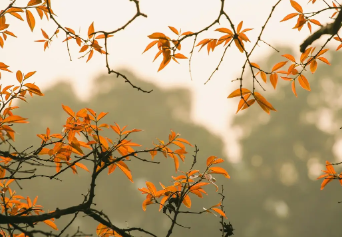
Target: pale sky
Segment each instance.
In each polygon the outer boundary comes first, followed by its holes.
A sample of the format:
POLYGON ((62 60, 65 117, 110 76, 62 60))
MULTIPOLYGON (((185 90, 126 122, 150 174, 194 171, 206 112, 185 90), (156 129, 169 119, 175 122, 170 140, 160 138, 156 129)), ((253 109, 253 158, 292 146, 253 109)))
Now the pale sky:
MULTIPOLYGON (((219 70, 208 84, 203 85, 218 63, 223 51, 223 47, 217 47, 214 52, 208 55, 205 49, 194 53, 192 61, 193 82, 189 79, 188 60, 179 60, 181 65, 171 62, 163 71, 157 72, 161 58, 151 63, 158 50, 153 48, 145 54, 141 54, 151 40, 147 36, 154 32, 162 32, 170 36, 176 36, 169 30, 168 26, 173 26, 183 31, 197 31, 208 25, 217 18, 221 0, 175 0, 171 1, 161 0, 141 0, 141 11, 149 16, 147 18, 139 17, 127 28, 108 40, 110 66, 114 69, 125 68, 134 72, 138 77, 156 84, 164 88, 179 87, 187 88, 192 91, 193 103, 192 118, 194 123, 202 124, 208 129, 221 137, 226 145, 226 152, 237 160, 238 156, 237 141, 238 133, 230 128, 230 122, 235 114, 238 100, 227 99, 228 94, 238 87, 238 82, 230 82, 239 76, 241 68, 245 59, 235 46, 229 49, 219 70)), ((1 51, 0 61, 8 65, 13 72, 20 70, 25 73, 32 71, 38 71, 32 79, 43 91, 63 79, 71 82, 76 93, 81 99, 86 100, 91 96, 92 82, 100 74, 107 73, 104 56, 94 52, 93 59, 86 63, 86 58, 80 59, 79 48, 74 41, 69 44, 73 61, 69 60, 66 44, 61 42, 66 37, 61 32, 51 45, 44 53, 42 43, 36 43, 35 40, 43 39, 41 28, 50 36, 56 28, 52 21, 40 20, 36 11, 33 11, 36 21, 35 31, 31 32, 27 23, 10 16, 6 18, 10 26, 9 30, 16 34, 18 38, 9 37, 1 51)), ((61 25, 71 28, 85 37, 90 24, 94 21, 95 30, 114 30, 121 26, 135 14, 135 4, 127 0, 99 0, 95 1, 85 0, 52 0, 52 6, 61 25)), ((253 43, 245 43, 247 51, 251 48, 262 26, 269 14, 271 7, 278 1, 270 0, 242 0, 236 1, 226 0, 225 9, 236 26, 243 19, 243 28, 255 28, 246 34, 253 43)), ((309 33, 306 27, 300 32, 292 29, 296 22, 295 18, 286 22, 279 23, 287 14, 295 12, 288 0, 283 0, 276 10, 264 33, 263 40, 275 46, 289 46, 298 51, 299 45, 309 33)), ((271 52, 271 48, 260 42, 260 47, 255 51, 252 57, 252 62, 261 63, 271 52)), ((221 25, 217 25, 207 32, 200 35, 197 42, 205 38, 216 38, 223 35, 213 30, 220 27, 230 28, 226 20, 222 18, 221 25)), ((192 38, 182 43, 181 53, 188 57, 191 50, 192 38)), ((319 2, 313 6, 306 0, 297 0, 305 10, 317 9, 321 6, 319 2)), ((2 72, 2 83, 7 84, 15 80, 15 75, 2 72)), ((10 1, 6 0, 1 0, 0 8, 7 6, 10 1)), ((18 0, 18 3, 28 1, 18 0)), ((318 28, 313 26, 314 31, 318 28)))

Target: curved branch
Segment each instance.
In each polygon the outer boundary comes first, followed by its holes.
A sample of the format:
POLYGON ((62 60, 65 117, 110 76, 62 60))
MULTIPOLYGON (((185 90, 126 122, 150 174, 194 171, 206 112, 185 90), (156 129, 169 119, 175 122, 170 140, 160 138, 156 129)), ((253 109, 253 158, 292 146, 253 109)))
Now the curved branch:
POLYGON ((326 34, 333 35, 337 34, 337 33, 341 26, 342 20, 342 11, 340 11, 336 18, 334 22, 322 27, 311 35, 306 39, 304 41, 300 46, 300 51, 303 53, 307 47, 313 43, 315 41, 319 39, 322 35, 326 34))

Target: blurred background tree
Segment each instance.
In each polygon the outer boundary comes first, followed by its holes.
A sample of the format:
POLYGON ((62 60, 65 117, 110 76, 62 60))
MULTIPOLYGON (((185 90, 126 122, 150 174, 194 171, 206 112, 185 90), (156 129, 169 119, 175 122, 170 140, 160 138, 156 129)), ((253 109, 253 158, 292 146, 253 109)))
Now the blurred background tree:
MULTIPOLYGON (((320 182, 315 179, 321 174, 326 160, 332 161, 340 161, 333 151, 338 143, 341 125, 342 85, 340 78, 340 67, 342 60, 338 53, 332 52, 329 59, 333 66, 322 64, 317 72, 310 76, 311 91, 307 92, 301 88, 297 82, 296 86, 298 97, 297 99, 292 92, 290 83, 279 78, 280 82, 275 92, 267 98, 278 111, 269 116, 255 106, 244 112, 234 118, 233 126, 241 130, 241 162, 237 165, 238 175, 233 180, 239 182, 238 191, 234 191, 243 207, 246 223, 241 231, 243 236, 341 236, 341 231, 339 226, 342 215, 338 201, 342 201, 341 190, 337 182, 325 188, 324 192, 320 191, 320 182)), ((281 55, 275 52, 265 62, 266 68, 270 68, 277 62, 281 61, 281 55)), ((278 49, 282 52, 291 53, 290 49, 278 49)), ((270 92, 275 90, 269 85, 266 89, 270 92)), ((337 173, 340 168, 336 167, 337 173)))

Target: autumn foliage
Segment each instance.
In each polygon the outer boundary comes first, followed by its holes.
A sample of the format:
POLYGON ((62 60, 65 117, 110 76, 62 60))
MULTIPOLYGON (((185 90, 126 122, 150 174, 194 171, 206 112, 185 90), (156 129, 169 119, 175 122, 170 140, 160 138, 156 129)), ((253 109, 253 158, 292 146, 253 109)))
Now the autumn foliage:
MULTIPOLYGON (((38 223, 44 223, 56 231, 63 229, 55 224, 54 220, 67 215, 82 212, 99 223, 95 231, 98 236, 132 236, 130 232, 139 231, 154 236, 151 232, 137 228, 121 229, 94 208, 93 201, 96 190, 96 180, 100 173, 122 172, 132 183, 135 175, 130 170, 128 161, 141 162, 153 162, 158 154, 172 160, 175 170, 171 185, 157 184, 148 181, 139 190, 145 197, 141 209, 146 210, 149 205, 156 204, 163 213, 169 216, 171 225, 166 236, 170 236, 180 214, 194 213, 198 214, 209 213, 222 217, 222 236, 232 236, 232 229, 227 229, 228 224, 223 221, 227 217, 223 208, 223 192, 216 202, 199 211, 185 212, 182 207, 191 208, 193 198, 201 198, 207 194, 206 189, 210 186, 214 186, 217 192, 221 189, 214 178, 219 175, 230 179, 228 172, 219 165, 225 160, 215 156, 207 157, 206 166, 201 169, 194 169, 198 150, 187 140, 172 130, 166 140, 157 139, 150 148, 143 148, 134 141, 134 133, 143 131, 114 123, 108 124, 103 121, 108 112, 95 112, 96 108, 84 108, 76 112, 66 104, 60 107, 68 116, 60 131, 51 131, 47 127, 45 134, 36 134, 42 141, 26 151, 16 151, 14 144, 16 123, 29 123, 29 119, 21 117, 18 108, 13 102, 18 99, 25 101, 27 96, 45 96, 34 82, 35 71, 23 72, 0 61, 0 69, 6 77, 15 76, 16 85, 0 85, 1 104, 0 111, 0 136, 2 143, 0 154, 0 185, 2 189, 0 200, 0 235, 5 236, 32 236, 38 232, 33 229, 38 223), (23 179, 30 179, 40 176, 35 174, 26 176, 20 175, 23 163, 39 167, 38 164, 51 165, 55 166, 55 173, 44 177, 54 179, 64 172, 88 172, 92 179, 83 203, 63 209, 45 211, 38 201, 38 197, 23 197, 13 189, 13 184, 23 179), (181 171, 180 162, 193 162, 189 170, 181 171), (188 148, 195 148, 194 160, 188 157, 188 148), (152 159, 147 161, 138 156, 143 153, 149 154, 152 159), (102 136, 105 129, 113 132, 111 137, 102 136), (6 151, 5 146, 11 148, 6 151)), ((269 46, 275 48, 263 40, 263 32, 281 0, 275 3, 270 10, 269 15, 261 29, 257 39, 249 39, 250 30, 255 31, 259 26, 246 26, 254 28, 244 28, 243 19, 233 22, 225 8, 225 1, 222 0, 218 18, 206 27, 198 31, 182 31, 178 28, 169 25, 167 33, 155 32, 148 35, 147 45, 143 52, 155 50, 154 61, 160 59, 158 70, 167 70, 167 65, 172 61, 179 63, 189 59, 189 71, 191 76, 191 59, 195 49, 206 49, 208 55, 215 50, 222 52, 222 57, 216 68, 205 83, 208 83, 219 68, 228 49, 237 50, 246 56, 236 88, 228 94, 228 98, 238 98, 236 113, 247 109, 256 104, 268 114, 276 109, 265 97, 264 84, 270 83, 275 90, 281 78, 287 83, 296 97, 298 85, 305 90, 310 91, 310 73, 315 73, 321 63, 331 64, 325 56, 328 44, 333 39, 339 42, 338 51, 342 46, 342 41, 338 33, 342 20, 341 6, 336 0, 315 12, 305 12, 304 2, 285 1, 292 6, 294 12, 284 12, 284 18, 280 21, 294 21, 293 28, 301 31, 306 24, 310 35, 301 46, 301 55, 297 57, 286 53, 282 53, 283 60, 277 63, 271 68, 260 67, 257 61, 251 58, 256 46, 262 42, 269 46), (318 20, 320 13, 326 11, 332 11, 331 18, 333 22, 325 26, 318 20), (316 47, 312 44, 323 34, 330 35, 325 43, 316 47), (252 85, 249 89, 244 84, 247 68, 252 79, 252 85), (193 38, 192 50, 182 48, 182 42, 193 38), (212 38, 202 38, 201 33, 207 30, 212 33, 212 38), (228 22, 217 27, 217 23, 224 19, 228 22)), ((49 20, 55 27, 51 29, 39 29, 43 37, 35 41, 41 44, 44 51, 52 46, 58 35, 63 34, 62 43, 67 44, 67 51, 71 47, 78 47, 81 58, 86 58, 86 64, 92 59, 94 53, 102 54, 105 59, 105 66, 109 73, 122 78, 134 88, 144 92, 151 92, 136 86, 124 75, 110 68, 108 60, 108 47, 109 39, 123 30, 139 17, 147 17, 140 11, 139 0, 131 0, 136 7, 136 13, 128 22, 118 29, 110 31, 94 30, 100 28, 92 21, 85 34, 77 33, 74 29, 61 25, 52 7, 54 0, 28 0, 25 5, 18 5, 15 0, 9 2, 8 6, 0 11, 0 48, 6 47, 5 41, 20 34, 6 21, 10 16, 26 23, 32 32, 36 29, 36 20, 49 20)), ((324 178, 321 189, 334 179, 338 179, 342 185, 342 174, 337 174, 331 163, 327 161, 325 173, 318 178, 324 178)), ((310 0, 310 5, 320 1, 310 0)), ((48 237, 50 233, 40 232, 48 237)))

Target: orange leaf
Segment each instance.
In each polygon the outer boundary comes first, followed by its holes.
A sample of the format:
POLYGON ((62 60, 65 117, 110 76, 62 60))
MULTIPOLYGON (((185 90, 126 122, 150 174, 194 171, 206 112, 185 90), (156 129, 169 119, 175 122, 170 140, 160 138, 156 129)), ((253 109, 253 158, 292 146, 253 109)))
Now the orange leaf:
POLYGON ((256 68, 260 69, 260 66, 258 64, 254 63, 250 63, 251 65, 252 66, 256 68))
POLYGON ((298 15, 298 13, 290 13, 292 14, 288 14, 285 18, 284 16, 283 20, 279 21, 281 22, 286 21, 298 15))
POLYGON ((242 89, 237 89, 230 94, 227 98, 231 98, 244 95, 250 93, 251 93, 251 91, 245 88, 240 88, 242 89))
POLYGON ((312 28, 310 22, 308 22, 307 25, 310 32, 311 34, 312 32, 312 28))
POLYGON ((94 50, 91 50, 89 54, 88 58, 86 62, 87 62, 92 58, 94 50))
POLYGON ((193 146, 193 145, 189 143, 186 139, 180 138, 176 138, 176 140, 187 144, 191 146, 193 146))
POLYGON ((153 59, 153 63, 159 56, 163 51, 161 49, 155 56, 154 61, 153 59))
POLYGON ((191 206, 191 200, 189 196, 187 195, 185 195, 182 202, 186 207, 190 208, 191 206))
POLYGON ((304 75, 300 75, 299 77, 298 75, 298 79, 299 83, 303 89, 310 91, 311 89, 310 90, 310 85, 308 81, 304 75))
POLYGON ((35 20, 33 14, 28 10, 26 10, 26 16, 28 24, 32 32, 33 32, 35 25, 35 20))
POLYGON ((171 26, 168 26, 172 32, 173 31, 175 34, 179 35, 179 33, 177 29, 171 26))
POLYGON ((154 33, 148 36, 150 39, 167 39, 165 35, 162 33, 157 32, 155 33, 154 33))
POLYGON ((87 45, 83 45, 80 50, 79 53, 83 52, 87 50, 89 46, 87 45))
POLYGON ((89 26, 88 31, 88 37, 89 39, 93 37, 93 35, 92 35, 94 32, 94 22, 91 22, 93 23, 89 26))
POLYGON ((44 44, 44 52, 48 46, 48 42, 47 40, 44 44))
POLYGON ((313 47, 309 47, 309 48, 305 50, 305 52, 301 54, 300 61, 303 62, 308 56, 312 48, 313 47))
POLYGON ((58 230, 58 229, 55 223, 49 220, 47 220, 43 221, 43 222, 52 228, 56 230, 58 230))
POLYGON ((291 55, 289 54, 286 54, 282 55, 282 56, 288 59, 293 62, 295 62, 295 58, 291 55))
POLYGON ((19 69, 16 74, 16 77, 19 83, 21 83, 23 78, 23 77, 22 73, 19 69))
POLYGON ((314 24, 319 25, 317 26, 322 26, 320 22, 318 20, 312 19, 310 19, 308 20, 314 24))
POLYGON ((244 95, 243 98, 240 99, 236 113, 238 113, 246 103, 251 94, 251 93, 244 95))
POLYGON ((312 60, 310 64, 310 70, 313 74, 317 69, 317 61, 316 60, 312 60))
POLYGON ((237 33, 239 33, 242 27, 243 23, 243 21, 242 21, 238 24, 237 29, 237 33))
POLYGON ((155 195, 157 192, 156 188, 153 183, 152 183, 148 181, 146 181, 146 185, 148 189, 153 196, 155 196, 155 195))
POLYGON ((234 35, 234 33, 230 30, 226 28, 219 28, 214 31, 220 31, 218 32, 225 33, 230 35, 234 35))
POLYGON ((254 96, 257 101, 259 104, 259 105, 261 104, 265 106, 270 110, 276 111, 274 107, 259 93, 258 92, 254 92, 254 96))
POLYGON ((242 41, 238 39, 234 39, 235 44, 242 54, 244 52, 243 43, 242 41))
POLYGON ((62 104, 62 107, 64 111, 68 113, 71 117, 75 117, 75 113, 74 112, 71 108, 67 106, 62 104))
POLYGON ((226 215, 225 214, 221 209, 216 208, 212 208, 210 209, 216 212, 222 216, 227 219, 226 215))
POLYGON ((152 42, 148 44, 143 53, 150 49, 152 47, 157 43, 158 43, 159 40, 154 40, 156 41, 152 41, 152 42))
POLYGON ((273 66, 272 71, 273 72, 279 69, 285 65, 288 61, 283 61, 285 62, 280 62, 273 66))
POLYGON ((194 33, 190 31, 189 31, 182 33, 182 35, 189 35, 194 33))
POLYGON ((231 178, 230 177, 225 169, 224 169, 220 167, 210 167, 209 170, 210 173, 222 174, 223 175, 227 178, 231 178))
POLYGON ((177 157, 177 156, 174 155, 172 158, 174 159, 175 169, 175 171, 178 171, 179 167, 179 161, 177 157))
POLYGON ((255 100, 256 99, 252 99, 250 100, 249 100, 245 103, 244 104, 241 110, 247 109, 248 108, 252 105, 254 104, 255 100))
POLYGON ((187 57, 182 54, 178 53, 173 56, 176 58, 183 59, 187 59, 187 57))
MULTIPOLYGON (((101 34, 95 37, 97 38, 94 39, 101 39, 106 38, 105 34, 101 34)), ((113 35, 107 35, 107 38, 113 37, 113 35)))
POLYGON ((218 157, 216 156, 211 156, 207 158, 206 164, 207 166, 211 165, 213 161, 218 157))
POLYGON ((121 161, 117 163, 116 164, 128 178, 133 184, 133 181, 131 173, 127 166, 125 168, 124 162, 121 161))
POLYGON ((163 60, 159 67, 158 72, 164 68, 166 66, 167 66, 171 59, 171 53, 170 49, 165 49, 167 50, 163 50, 163 60))
POLYGON ((42 3, 42 0, 30 0, 27 5, 27 6, 31 6, 36 5, 42 3))
POLYGON ((2 122, 3 123, 28 123, 28 121, 24 121, 28 119, 27 118, 23 118, 17 115, 11 115, 13 116, 9 116, 5 118, 2 122))
POLYGON ((86 166, 83 164, 78 162, 76 163, 75 164, 75 165, 89 172, 90 172, 86 166))
POLYGON ((169 197, 167 196, 165 196, 161 199, 160 204, 159 211, 164 207, 164 203, 168 200, 169 197))
POLYGON ((260 74, 261 77, 266 84, 267 81, 267 76, 265 72, 261 71, 260 74))
POLYGON ((66 27, 64 28, 66 29, 70 32, 75 35, 75 31, 73 29, 66 27))
POLYGON ((295 81, 293 79, 292 83, 291 88, 292 86, 292 90, 295 96, 298 97, 296 91, 295 85, 295 81))
POLYGON ((42 33, 44 37, 44 38, 49 39, 49 37, 46 32, 42 29, 41 28, 42 33))
POLYGON ((270 77, 270 81, 271 83, 274 88, 275 89, 276 89, 278 78, 278 74, 276 73, 272 73, 270 77))
POLYGON ((97 122, 98 121, 108 114, 108 112, 104 113, 106 112, 101 112, 97 118, 97 122))
POLYGON ((303 13, 303 9, 302 8, 296 1, 290 0, 291 4, 294 9, 300 13, 303 13))
POLYGON ((329 65, 332 65, 330 63, 326 58, 322 57, 318 57, 318 59, 325 63, 329 65))
POLYGON ((324 49, 320 51, 317 56, 321 56, 322 55, 330 49, 324 49))
POLYGON ((192 186, 191 186, 190 190, 192 190, 190 191, 200 189, 201 187, 210 184, 205 182, 201 182, 199 183, 198 183, 192 186))

